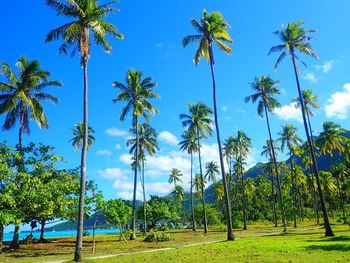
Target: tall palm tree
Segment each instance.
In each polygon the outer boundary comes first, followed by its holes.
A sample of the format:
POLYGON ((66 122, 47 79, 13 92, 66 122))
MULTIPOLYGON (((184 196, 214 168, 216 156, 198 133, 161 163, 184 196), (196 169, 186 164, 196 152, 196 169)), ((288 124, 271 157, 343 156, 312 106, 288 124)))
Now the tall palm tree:
MULTIPOLYGON (((46 129, 49 127, 42 103, 41 102, 46 100, 56 104, 59 100, 54 96, 42 91, 46 88, 52 86, 61 86, 60 81, 49 81, 50 73, 41 69, 38 60, 29 61, 26 57, 21 56, 17 61, 16 66, 18 69, 18 75, 6 62, 0 62, 0 74, 4 76, 7 82, 0 82, 0 114, 6 114, 5 121, 2 127, 3 130, 9 130, 14 127, 17 121, 19 121, 19 131, 18 136, 19 144, 19 149, 22 160, 19 165, 18 170, 20 172, 24 172, 23 154, 22 135, 25 134, 30 135, 30 119, 34 120, 40 128, 46 129)), ((19 248, 19 235, 18 233, 19 227, 16 223, 13 240, 10 247, 15 249, 19 248)))
POLYGON ((171 184, 174 183, 174 187, 176 187, 178 182, 182 182, 182 180, 180 179, 183 175, 180 170, 176 168, 172 168, 172 170, 170 172, 168 181, 170 185, 171 184))
MULTIPOLYGON (((280 105, 278 101, 274 96, 280 93, 276 86, 279 84, 279 81, 274 81, 268 76, 261 76, 260 78, 256 77, 250 85, 254 92, 252 95, 245 97, 245 103, 250 101, 253 103, 258 102, 258 106, 257 110, 259 116, 263 117, 265 114, 267 127, 268 128, 269 140, 273 142, 269 120, 269 113, 273 112, 274 109, 280 105)), ((273 144, 271 144, 271 148, 272 160, 274 164, 276 177, 277 185, 279 196, 279 201, 281 209, 283 226, 284 232, 288 231, 287 230, 287 225, 282 194, 277 162, 276 157, 276 151, 273 144)))
POLYGON ((247 230, 246 215, 246 200, 244 182, 244 170, 243 172, 244 166, 243 168, 244 161, 249 153, 250 149, 252 146, 252 142, 251 140, 243 131, 239 130, 235 139, 236 141, 237 148, 238 152, 238 157, 236 161, 239 166, 239 171, 241 182, 242 201, 243 219, 244 225, 243 230, 247 230))
MULTIPOLYGON (((147 231, 146 209, 146 205, 147 205, 146 201, 145 178, 145 172, 144 174, 145 169, 146 153, 151 156, 155 154, 156 150, 160 150, 159 149, 157 138, 158 134, 157 134, 156 130, 147 123, 143 123, 139 125, 139 131, 138 139, 139 137, 138 146, 139 159, 141 162, 141 185, 143 193, 143 218, 144 216, 143 231, 145 235, 147 231)), ((135 154, 137 145, 136 144, 136 135, 135 138, 132 138, 127 141, 127 146, 131 146, 130 151, 131 154, 135 154)), ((134 130, 131 131, 135 132, 134 130)))
POLYGON ((182 141, 179 142, 180 149, 183 151, 187 151, 188 154, 190 154, 191 165, 190 178, 190 194, 191 204, 192 224, 192 231, 196 231, 195 217, 194 212, 193 188, 193 154, 197 152, 198 152, 198 147, 199 149, 196 139, 196 133, 187 129, 187 131, 186 129, 182 135, 181 134, 182 141))
POLYGON ((215 175, 220 173, 219 167, 216 161, 209 161, 211 162, 207 162, 205 168, 205 177, 208 181, 209 182, 216 182, 216 177, 215 175))
POLYGON ((287 27, 277 31, 274 33, 278 36, 283 43, 275 46, 270 49, 269 54, 276 52, 279 52, 280 54, 275 64, 275 70, 277 70, 279 65, 284 59, 288 53, 291 57, 295 75, 303 120, 304 127, 306 134, 307 139, 309 146, 315 177, 316 179, 319 197, 323 214, 325 227, 325 236, 334 236, 330 223, 322 192, 318 171, 317 163, 315 155, 314 148, 312 144, 311 137, 308 126, 306 118, 304 99, 302 93, 298 76, 299 72, 297 64, 297 60, 300 61, 296 53, 298 51, 303 54, 311 56, 317 59, 319 59, 315 51, 309 42, 312 37, 309 36, 309 33, 315 32, 315 30, 307 30, 302 27, 305 22, 295 22, 293 21, 288 23, 287 27))
MULTIPOLYGON (((73 138, 68 142, 72 142, 72 144, 76 151, 77 151, 82 147, 84 135, 84 126, 82 122, 75 124, 75 128, 72 129, 73 133, 73 138)), ((87 150, 88 150, 95 140, 94 133, 95 133, 94 129, 90 126, 88 128, 88 133, 87 150)))
MULTIPOLYGON (((274 222, 276 228, 277 226, 277 216, 275 204, 274 182, 274 175, 276 171, 276 167, 274 165, 273 156, 272 152, 273 152, 272 148, 275 150, 273 151, 278 151, 281 149, 276 145, 274 141, 266 140, 266 144, 263 146, 263 150, 261 153, 262 156, 267 156, 265 157, 269 158, 269 161, 267 169, 270 174, 271 180, 271 186, 272 206, 274 218, 274 222)), ((275 154, 276 157, 277 153, 277 152, 275 154)))
MULTIPOLYGON (((135 144, 135 150, 134 155, 136 164, 139 164, 139 118, 142 117, 149 123, 151 116, 159 112, 150 102, 149 99, 158 98, 160 96, 152 91, 156 87, 156 83, 152 81, 152 77, 147 77, 143 79, 142 72, 131 69, 126 72, 125 84, 117 81, 113 81, 113 86, 120 90, 116 98, 112 100, 115 103, 125 101, 126 105, 122 109, 119 120, 124 121, 129 112, 132 116, 132 129, 136 137, 135 144)), ((136 239, 136 201, 137 179, 138 168, 134 167, 134 188, 133 192, 132 223, 133 232, 130 238, 132 240, 136 239)))
POLYGON ((196 194, 197 198, 203 199, 202 198, 202 192, 203 192, 202 190, 204 185, 202 184, 201 175, 199 174, 195 174, 194 178, 193 179, 193 183, 192 183, 195 190, 196 190, 196 194))
POLYGON ((88 140, 88 61, 90 57, 91 45, 91 36, 96 44, 102 46, 106 52, 110 52, 111 48, 105 36, 110 35, 122 39, 123 35, 118 33, 116 27, 112 24, 104 20, 105 17, 119 9, 113 7, 115 1, 100 5, 97 0, 45 0, 46 4, 54 9, 57 15, 68 17, 71 21, 62 25, 57 28, 50 31, 46 37, 46 42, 50 42, 54 40, 62 39, 62 43, 59 49, 60 52, 67 53, 68 49, 72 47, 72 56, 78 51, 80 55, 80 62, 83 68, 84 89, 83 94, 83 115, 84 135, 81 158, 81 176, 79 202, 79 208, 78 225, 76 245, 74 261, 81 261, 82 257, 83 223, 84 209, 86 170, 86 155, 88 140))
POLYGON ((289 151, 290 173, 292 181, 293 197, 293 207, 294 221, 294 225, 295 229, 297 227, 296 216, 296 192, 297 192, 296 188, 295 175, 293 166, 293 162, 295 146, 299 146, 301 143, 301 139, 297 136, 296 131, 297 133, 297 128, 292 125, 287 124, 284 126, 282 126, 282 131, 278 133, 280 136, 279 141, 281 141, 281 149, 283 152, 286 146, 287 146, 289 150, 289 151))
POLYGON ((223 145, 224 145, 223 149, 226 159, 228 167, 228 181, 227 179, 228 192, 230 192, 230 190, 232 183, 232 162, 234 157, 235 151, 235 140, 233 136, 228 136, 228 138, 224 141, 223 145))
POLYGON ((204 9, 200 22, 194 19, 190 20, 192 25, 197 32, 195 35, 189 35, 184 38, 182 43, 185 48, 189 43, 198 42, 198 46, 194 58, 195 65, 199 64, 201 58, 205 56, 207 63, 208 61, 210 65, 213 88, 213 100, 214 116, 217 139, 222 177, 224 187, 227 218, 228 230, 228 240, 234 240, 233 227, 232 229, 231 207, 224 166, 223 156, 221 144, 219 125, 217 113, 216 90, 216 85, 214 69, 214 59, 213 44, 216 44, 220 50, 228 54, 232 54, 232 49, 225 43, 231 43, 233 42, 227 30, 230 26, 224 19, 221 13, 217 12, 209 13, 204 9))
POLYGON ((202 186, 201 191, 202 202, 203 206, 204 220, 204 233, 207 234, 208 232, 206 212, 205 202, 204 183, 204 178, 202 170, 201 155, 200 146, 201 148, 200 139, 203 138, 207 138, 207 134, 211 136, 212 132, 211 126, 212 124, 212 120, 209 116, 212 114, 212 110, 202 102, 198 102, 195 104, 188 104, 189 114, 180 114, 180 120, 182 120, 182 126, 187 127, 189 131, 196 134, 197 141, 198 147, 198 154, 200 171, 201 183, 202 186))

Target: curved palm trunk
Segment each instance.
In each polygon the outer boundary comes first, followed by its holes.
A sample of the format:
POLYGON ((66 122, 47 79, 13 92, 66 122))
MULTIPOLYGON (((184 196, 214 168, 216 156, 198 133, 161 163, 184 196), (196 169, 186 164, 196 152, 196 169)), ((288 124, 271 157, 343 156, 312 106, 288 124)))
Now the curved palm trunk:
POLYGON ((144 222, 143 233, 146 234, 147 230, 146 212, 146 197, 145 188, 144 171, 144 158, 142 158, 142 182, 143 198, 143 210, 144 222))
POLYGON ((213 95, 214 117, 216 130, 217 140, 219 150, 220 168, 221 166, 222 179, 224 188, 224 192, 226 209, 226 218, 227 222, 228 232, 227 240, 230 241, 235 239, 235 237, 233 233, 232 221, 231 208, 231 204, 228 189, 227 184, 224 167, 223 157, 221 143, 219 126, 217 114, 216 95, 216 84, 214 70, 214 66, 213 53, 211 43, 209 39, 210 46, 209 44, 210 64, 211 71, 213 86, 213 95))
POLYGON ((302 113, 303 121, 307 139, 309 145, 311 157, 313 165, 314 173, 315 174, 318 191, 321 207, 323 213, 325 229, 325 236, 334 236, 330 223, 325 203, 321 187, 321 185, 318 172, 317 162, 315 156, 314 149, 310 136, 308 126, 307 124, 305 111, 304 106, 304 101, 301 90, 296 65, 294 51, 292 48, 291 51, 293 65, 297 86, 299 97, 302 113))
MULTIPOLYGON (((275 203, 274 185, 273 175, 271 175, 271 196, 272 204, 273 216, 274 226, 276 227, 278 226, 276 210, 275 203)), ((272 157, 270 157, 271 159, 272 162, 272 157)))
POLYGON ((193 170, 192 172, 193 166, 193 154, 191 151, 191 169, 190 173, 191 177, 191 182, 190 187, 191 187, 190 191, 191 205, 192 222, 192 230, 195 231, 196 231, 195 216, 194 212, 194 208, 193 191, 193 170))
POLYGON ((286 232, 287 232, 286 216, 285 215, 283 199, 282 194, 280 181, 279 176, 277 163, 275 153, 275 151, 272 138, 270 126, 269 119, 266 106, 266 102, 264 105, 264 107, 268 130, 270 142, 271 144, 272 154, 275 170, 277 185, 279 197, 280 206, 282 215, 283 231, 286 232))
POLYGON ((204 222, 204 233, 207 234, 208 232, 207 219, 206 210, 205 193, 204 189, 205 185, 204 184, 204 180, 202 170, 201 157, 199 133, 198 126, 197 128, 197 137, 199 148, 198 147, 199 161, 200 170, 201 184, 201 192, 202 198, 204 222))
POLYGON ((136 129, 135 127, 136 136, 136 140, 135 157, 136 165, 134 171, 134 186, 133 195, 132 214, 132 235, 130 236, 130 240, 135 240, 136 238, 136 200, 137 182, 137 174, 138 168, 137 170, 138 162, 138 149, 139 145, 138 126, 138 118, 136 115, 135 120, 136 129))
MULTIPOLYGON (((241 184, 242 200, 242 205, 243 219, 244 227, 243 225, 243 230, 247 230, 246 215, 246 201, 244 185, 243 175, 244 177, 243 169, 243 165, 242 163, 240 167, 241 179, 241 184)), ((240 151, 240 158, 242 162, 242 155, 240 151)))
POLYGON ((83 233, 84 215, 85 196, 86 174, 86 157, 87 153, 88 133, 88 72, 87 68, 88 64, 88 59, 84 57, 83 66, 84 88, 83 111, 83 118, 84 134, 82 147, 81 158, 81 172, 80 183, 79 204, 78 221, 76 241, 74 260, 76 262, 81 262, 82 260, 83 233))
POLYGON ((290 161, 289 159, 290 164, 292 183, 292 192, 293 198, 292 196, 293 202, 293 212, 294 228, 297 228, 296 211, 296 190, 295 175, 293 166, 292 155, 291 149, 289 154, 290 156, 290 161))

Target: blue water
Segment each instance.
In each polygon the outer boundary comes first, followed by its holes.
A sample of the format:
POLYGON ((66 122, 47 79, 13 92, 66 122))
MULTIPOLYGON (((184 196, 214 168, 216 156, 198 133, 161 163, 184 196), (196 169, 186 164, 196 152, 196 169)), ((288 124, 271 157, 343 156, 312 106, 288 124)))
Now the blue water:
MULTIPOLYGON (((61 230, 59 231, 45 231, 44 236, 44 238, 50 238, 65 237, 69 237, 76 236, 76 230, 61 230)), ((95 230, 95 234, 119 234, 119 232, 120 232, 118 228, 112 228, 108 229, 97 229, 95 230)), ((11 241, 13 237, 13 233, 11 232, 9 233, 5 233, 3 239, 5 241, 11 241)), ((20 232, 19 237, 20 241, 26 238, 26 236, 30 234, 29 232, 20 232)), ((39 238, 40 236, 40 231, 31 232, 33 233, 33 238, 39 238)), ((92 229, 89 229, 88 231, 92 236, 92 229)))

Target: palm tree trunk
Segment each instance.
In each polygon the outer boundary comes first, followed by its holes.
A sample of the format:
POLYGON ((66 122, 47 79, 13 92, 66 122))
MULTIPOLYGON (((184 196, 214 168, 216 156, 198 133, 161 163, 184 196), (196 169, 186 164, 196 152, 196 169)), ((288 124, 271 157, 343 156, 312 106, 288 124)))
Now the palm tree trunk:
MULTIPOLYGON (((273 174, 271 174, 271 196, 272 204, 273 216, 274 226, 276 227, 278 226, 276 210, 275 203, 274 185, 274 183, 273 174)), ((270 162, 272 162, 272 157, 270 152, 270 162)))
POLYGON ((144 224, 143 233, 146 234, 147 230, 146 212, 146 197, 145 188, 144 171, 144 158, 142 158, 142 182, 143 198, 143 208, 144 224))
POLYGON ((82 147, 81 158, 81 169, 80 186, 79 201, 78 224, 77 231, 75 252, 74 259, 75 262, 81 262, 82 260, 83 233, 84 223, 84 214, 85 196, 86 174, 86 161, 88 138, 88 72, 87 68, 88 64, 88 58, 83 58, 83 66, 84 88, 83 111, 83 117, 84 135, 82 147))
POLYGON ((137 127, 135 127, 136 139, 135 158, 136 164, 134 172, 134 186, 133 195, 132 214, 132 235, 130 236, 130 240, 135 240, 136 238, 136 197, 137 185, 137 181, 138 161, 138 149, 139 145, 138 126, 138 118, 139 117, 135 116, 135 121, 134 125, 137 127))
POLYGON ((97 222, 97 217, 95 212, 95 218, 93 227, 92 240, 92 244, 93 242, 92 247, 92 253, 95 254, 95 246, 96 248, 95 241, 95 233, 97 222))
POLYGON ((199 130, 197 126, 197 137, 199 148, 198 147, 199 161, 200 170, 201 184, 201 192, 202 198, 204 222, 204 233, 207 234, 208 232, 207 219, 206 210, 205 193, 204 189, 205 185, 204 184, 204 180, 202 170, 201 158, 200 143, 199 130))
MULTIPOLYGON (((242 201, 242 205, 243 219, 244 227, 243 225, 243 230, 247 230, 246 215, 246 202, 245 193, 244 184, 243 175, 244 177, 243 168, 243 163, 242 163, 241 164, 240 168, 241 178, 241 183, 242 201)), ((240 153, 240 158, 241 162, 242 162, 243 162, 242 157, 241 151, 240 153)))
POLYGON ((292 191, 293 209, 293 214, 294 228, 297 228, 296 211, 296 190, 295 175, 294 171, 292 158, 293 156, 290 148, 290 154, 289 152, 290 158, 289 160, 290 164, 290 170, 292 182, 292 191))
POLYGON ((193 154, 191 151, 191 169, 190 173, 191 177, 190 186, 191 187, 190 191, 191 205, 192 221, 192 230, 195 231, 196 231, 195 216, 194 212, 194 208, 193 191, 193 169, 192 171, 193 167, 193 154))
POLYGON ((314 149, 310 136, 308 126, 307 124, 305 111, 304 106, 304 101, 299 81, 298 74, 296 66, 294 51, 292 48, 291 51, 293 65, 297 86, 302 113, 303 121, 307 139, 309 145, 312 162, 318 188, 318 192, 324 219, 325 231, 325 236, 334 236, 330 223, 325 203, 321 187, 321 185, 318 172, 317 162, 315 156, 314 149))
POLYGON ((282 194, 280 181, 279 176, 278 169, 273 142, 271 132, 269 121, 268 113, 267 112, 266 104, 265 102, 264 107, 267 124, 270 142, 271 144, 272 154, 275 170, 277 185, 279 197, 280 206, 282 215, 283 231, 283 232, 287 232, 287 225, 285 213, 284 208, 284 206, 282 194))
POLYGON ((231 208, 231 204, 227 185, 225 172, 224 167, 223 157, 221 143, 219 126, 217 113, 216 96, 216 84, 214 70, 214 64, 212 46, 210 40, 209 43, 210 65, 213 85, 213 97, 214 117, 216 130, 217 140, 219 150, 220 168, 221 166, 222 179, 224 187, 224 192, 226 208, 226 214, 227 212, 226 218, 227 222, 228 232, 227 241, 231 241, 235 239, 235 237, 233 233, 232 221, 231 208))

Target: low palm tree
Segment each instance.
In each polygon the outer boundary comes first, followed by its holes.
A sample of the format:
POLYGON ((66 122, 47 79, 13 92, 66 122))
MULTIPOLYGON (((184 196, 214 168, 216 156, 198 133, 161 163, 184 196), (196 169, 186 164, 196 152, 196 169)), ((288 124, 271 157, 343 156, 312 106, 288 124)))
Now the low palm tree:
MULTIPOLYGON (((143 217, 144 221, 143 226, 143 231, 145 235, 147 231, 146 208, 146 204, 147 206, 146 200, 145 177, 145 169, 146 153, 151 156, 153 156, 159 148, 157 138, 158 134, 157 134, 156 130, 147 123, 143 123, 139 125, 138 146, 138 150, 139 156, 138 160, 140 160, 141 164, 141 174, 140 178, 143 195, 143 217)), ((130 146, 129 154, 135 154, 136 152, 137 143, 136 136, 127 141, 127 146, 130 146)), ((133 134, 136 131, 132 130, 133 134)), ((136 158, 135 161, 136 163, 136 158)))
MULTIPOLYGON (((271 77, 267 76, 261 76, 260 78, 256 77, 250 85, 253 90, 253 94, 244 98, 246 103, 250 101, 253 103, 258 102, 258 106, 257 111, 259 116, 262 117, 265 115, 268 132, 270 141, 273 141, 271 133, 271 129, 269 119, 269 112, 271 113, 277 107, 281 105, 274 96, 280 93, 276 86, 279 84, 279 81, 274 81, 271 77)), ((278 191, 279 195, 279 201, 282 215, 283 231, 286 232, 287 230, 287 225, 282 194, 277 162, 276 157, 276 151, 273 144, 271 144, 271 148, 272 160, 274 164, 275 171, 278 191)))
MULTIPOLYGON (((3 125, 3 130, 9 130, 14 127, 18 120, 19 123, 18 144, 21 157, 18 169, 19 172, 24 172, 25 170, 23 158, 24 158, 22 139, 23 134, 30 135, 30 119, 34 120, 38 124, 39 128, 46 129, 49 127, 42 103, 42 101, 49 101, 55 104, 59 101, 55 96, 42 91, 46 88, 52 86, 61 86, 60 81, 49 81, 50 73, 41 69, 38 60, 29 61, 23 56, 17 60, 16 66, 18 69, 18 75, 6 62, 0 62, 0 74, 4 76, 7 82, 0 82, 0 114, 6 114, 5 121, 3 125)), ((15 224, 14 236, 10 246, 11 248, 15 249, 19 248, 19 230, 20 224, 15 224)))
POLYGON ((221 13, 217 12, 209 13, 204 9, 200 22, 194 19, 190 20, 192 25, 197 32, 195 35, 189 35, 184 38, 182 42, 184 47, 193 42, 198 42, 197 49, 194 58, 195 65, 199 64, 201 58, 205 57, 207 62, 210 64, 213 87, 213 100, 214 116, 217 139, 222 179, 224 187, 226 210, 227 216, 226 216, 228 227, 228 240, 234 240, 231 213, 231 206, 224 167, 223 154, 221 144, 220 134, 217 110, 216 91, 216 83, 214 69, 214 58, 213 45, 216 44, 220 50, 228 54, 232 54, 232 49, 226 44, 233 42, 227 30, 230 26, 224 19, 221 13))
POLYGON ((232 162, 234 158, 235 152, 235 148, 234 150, 235 144, 235 140, 233 136, 228 136, 228 138, 224 141, 223 145, 225 146, 223 148, 224 154, 226 158, 227 163, 229 172, 228 173, 228 181, 227 179, 228 192, 230 192, 231 186, 233 182, 232 175, 232 162))
POLYGON ((301 139, 297 136, 296 131, 297 133, 297 128, 292 125, 287 124, 284 126, 282 126, 282 131, 278 133, 280 136, 279 141, 281 141, 281 149, 283 152, 286 146, 287 146, 289 150, 290 176, 291 174, 292 183, 292 187, 293 203, 294 225, 295 229, 297 227, 296 216, 296 198, 297 192, 295 179, 295 175, 293 165, 293 160, 294 156, 295 146, 299 146, 301 143, 301 139))
POLYGON ((203 207, 204 225, 204 233, 207 234, 208 230, 206 212, 205 202, 204 183, 204 178, 202 168, 201 157, 201 153, 200 146, 201 148, 200 139, 203 138, 207 138, 207 134, 211 136, 212 132, 211 126, 212 124, 212 120, 209 116, 212 114, 212 110, 202 102, 198 102, 195 104, 188 104, 189 114, 180 114, 180 120, 182 120, 182 126, 187 127, 189 131, 196 134, 197 142, 198 146, 198 154, 200 171, 201 185, 203 186, 201 189, 201 194, 203 207))
POLYGON ((209 182, 216 182, 216 174, 220 174, 218 173, 220 172, 219 167, 216 161, 209 161, 211 162, 207 162, 205 168, 205 179, 209 182))
POLYGON ((183 201, 184 195, 184 190, 182 186, 178 185, 176 185, 172 193, 171 194, 174 198, 175 202, 179 203, 183 201))
POLYGON ((80 56, 80 63, 83 68, 84 89, 83 94, 83 115, 84 135, 81 158, 81 176, 79 202, 79 206, 78 227, 75 252, 74 261, 78 262, 82 261, 83 229, 86 170, 86 155, 88 140, 88 63, 90 56, 92 37, 96 45, 102 46, 105 51, 109 53, 111 51, 111 47, 105 37, 107 35, 111 35, 122 40, 123 35, 119 33, 114 25, 104 20, 105 17, 119 9, 113 7, 115 1, 100 5, 98 0, 45 0, 46 4, 51 7, 56 11, 57 16, 64 16, 73 20, 55 29, 51 30, 46 37, 46 42, 50 42, 54 40, 62 39, 62 43, 59 48, 59 52, 67 53, 68 48, 72 48, 72 56, 78 51, 80 56))
POLYGON ((182 135, 181 134, 182 141, 179 142, 180 149, 183 151, 187 151, 188 154, 190 154, 191 165, 190 178, 190 194, 191 204, 192 224, 192 231, 196 231, 195 217, 194 212, 193 188, 193 154, 197 152, 199 147, 198 146, 196 138, 196 133, 192 131, 192 132, 187 129, 187 131, 186 129, 182 135))
MULTIPOLYGON (((82 147, 84 135, 84 127, 82 122, 75 124, 75 128, 72 129, 73 133, 73 138, 68 142, 72 142, 72 144, 75 149, 75 151, 77 151, 82 147)), ((90 126, 88 128, 88 133, 87 150, 88 150, 95 140, 94 133, 95 133, 94 129, 90 126)))
POLYGON ((176 188, 178 182, 182 182, 182 180, 180 179, 183 175, 180 170, 176 168, 172 168, 172 170, 170 172, 168 181, 170 185, 171 184, 174 183, 174 188, 176 188))
MULTIPOLYGON (((120 120, 124 121, 128 113, 131 112, 132 118, 132 129, 136 137, 135 144, 135 151, 134 155, 136 164, 139 164, 139 118, 143 117, 148 123, 150 120, 152 115, 159 112, 150 102, 149 99, 159 98, 159 95, 152 91, 156 87, 156 83, 152 81, 152 77, 147 77, 143 79, 142 72, 131 69, 127 71, 126 76, 125 84, 117 81, 113 81, 113 86, 120 90, 116 98, 112 100, 115 103, 125 101, 126 103, 120 114, 120 120)), ((136 201, 137 179, 138 168, 134 167, 134 188, 133 192, 132 221, 132 234, 130 238, 132 240, 136 239, 136 201)))
POLYGON ((269 52, 269 55, 275 52, 279 52, 280 54, 275 64, 275 70, 277 70, 279 65, 289 53, 292 60, 300 103, 304 127, 308 143, 315 176, 316 180, 319 197, 324 219, 325 231, 325 236, 334 236, 330 223, 322 192, 321 185, 318 172, 318 168, 313 145, 306 118, 305 105, 299 80, 299 72, 297 64, 297 61, 300 61, 296 53, 298 51, 303 54, 311 56, 317 59, 319 58, 309 41, 313 38, 308 35, 316 30, 307 30, 302 27, 305 22, 295 22, 293 21, 288 23, 287 27, 277 31, 274 33, 278 36, 282 43, 271 48, 269 52))

